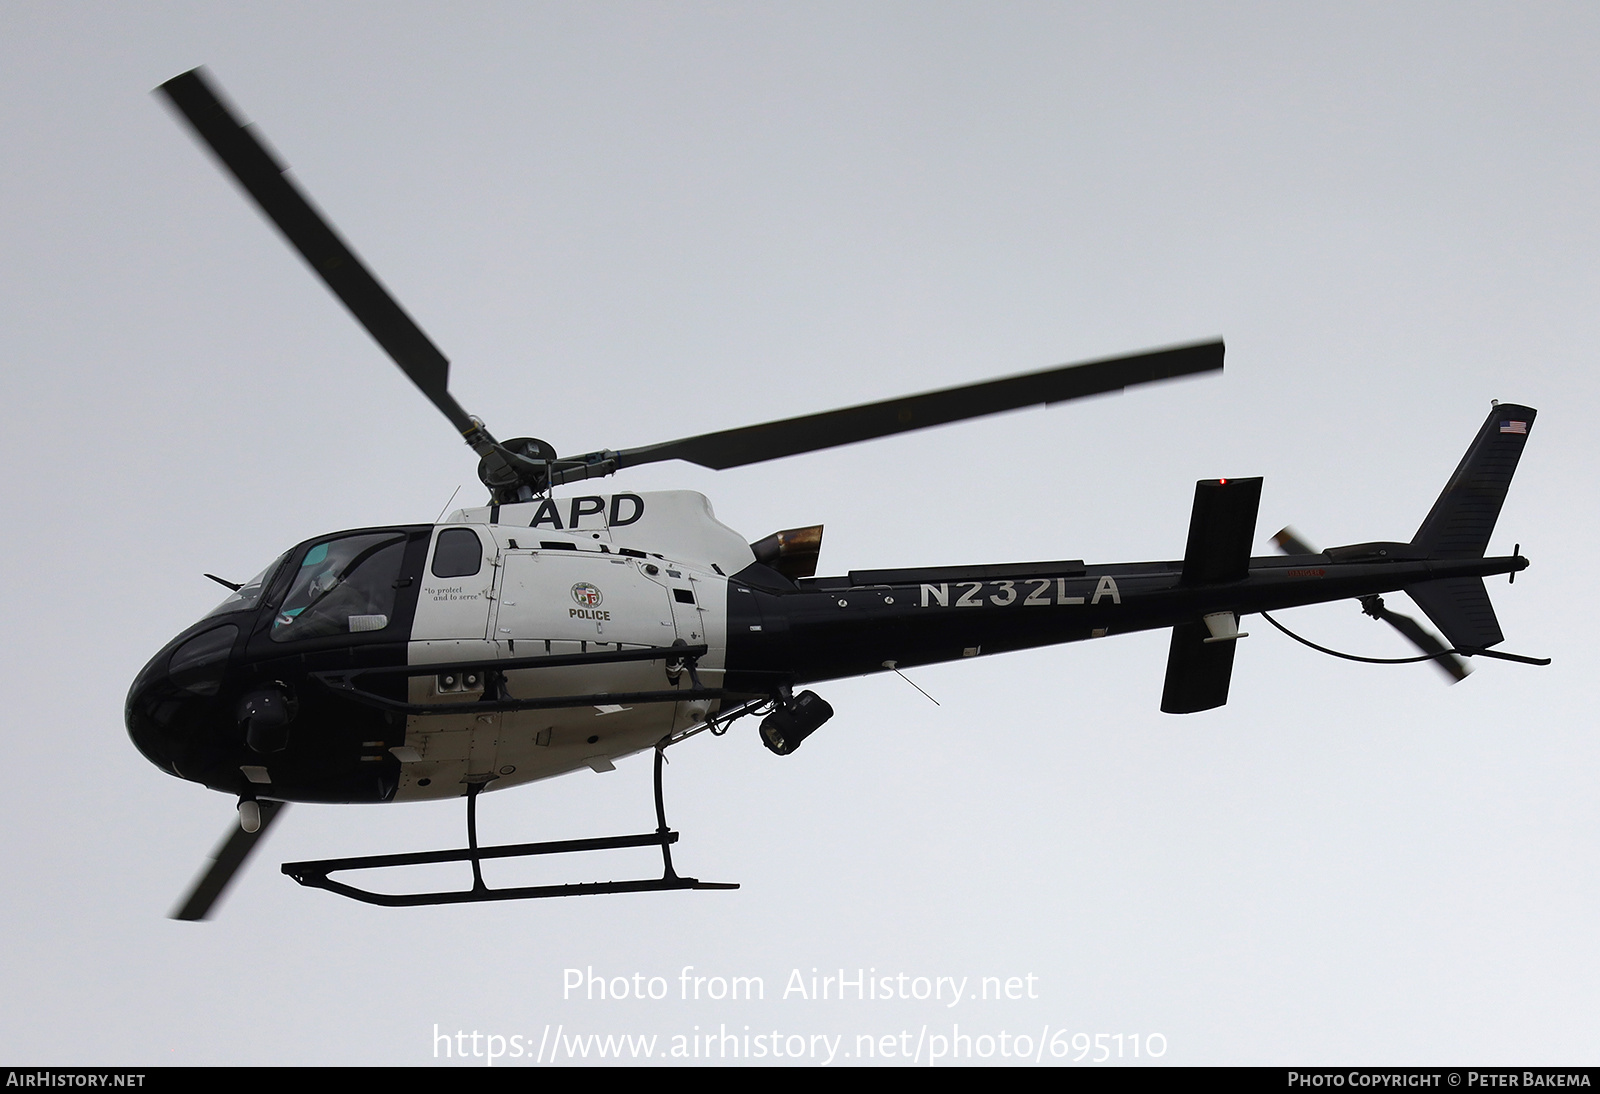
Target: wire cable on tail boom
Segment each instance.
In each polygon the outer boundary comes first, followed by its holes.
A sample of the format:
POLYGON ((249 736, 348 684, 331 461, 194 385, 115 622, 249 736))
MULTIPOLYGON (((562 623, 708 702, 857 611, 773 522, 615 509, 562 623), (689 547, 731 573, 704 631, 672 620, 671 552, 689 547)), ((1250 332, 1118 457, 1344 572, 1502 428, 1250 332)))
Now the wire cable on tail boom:
POLYGON ((1322 646, 1294 633, 1276 620, 1267 611, 1260 611, 1260 615, 1281 632, 1298 642, 1324 654, 1361 663, 1394 665, 1417 663, 1434 660, 1443 655, 1482 656, 1532 665, 1547 666, 1553 662, 1550 658, 1536 658, 1479 648, 1454 648, 1445 650, 1440 653, 1400 658, 1374 658, 1345 653, 1322 646))

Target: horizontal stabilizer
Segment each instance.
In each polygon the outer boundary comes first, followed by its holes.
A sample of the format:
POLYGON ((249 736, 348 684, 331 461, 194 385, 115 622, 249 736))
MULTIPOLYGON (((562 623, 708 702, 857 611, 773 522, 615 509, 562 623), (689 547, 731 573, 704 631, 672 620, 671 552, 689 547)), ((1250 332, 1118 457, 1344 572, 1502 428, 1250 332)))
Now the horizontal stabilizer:
POLYGON ((1431 581, 1407 587, 1405 591, 1427 615, 1452 646, 1459 649, 1484 649, 1502 642, 1503 635, 1483 581, 1480 577, 1462 577, 1431 581))
POLYGON ((1223 706, 1227 701, 1237 640, 1207 642, 1212 633, 1205 624, 1198 622, 1178 624, 1173 628, 1161 707, 1162 712, 1176 714, 1197 712, 1223 706))
POLYGON ((1204 480, 1197 482, 1181 579, 1183 585, 1206 585, 1243 580, 1247 575, 1263 479, 1259 478, 1204 480))

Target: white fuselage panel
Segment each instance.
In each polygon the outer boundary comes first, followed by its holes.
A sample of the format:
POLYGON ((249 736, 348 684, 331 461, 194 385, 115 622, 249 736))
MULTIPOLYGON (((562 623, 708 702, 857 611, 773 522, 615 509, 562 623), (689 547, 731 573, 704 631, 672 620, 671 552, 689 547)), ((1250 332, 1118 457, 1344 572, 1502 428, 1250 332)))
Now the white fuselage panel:
MULTIPOLYGON (((689 491, 583 499, 577 529, 528 528, 541 503, 501 507, 497 525, 473 519, 490 510, 461 511, 435 531, 470 528, 479 536, 486 558, 480 572, 469 577, 436 578, 430 551, 413 627, 409 658, 411 665, 440 665, 441 673, 410 678, 409 702, 428 705, 470 703, 483 697, 483 690, 444 670, 453 664, 670 646, 676 641, 710 647, 697 668, 704 687, 720 687, 726 652, 726 569, 705 554, 740 568, 751 560, 749 548, 735 533, 714 521, 702 497, 689 491), (639 515, 618 533, 656 513, 653 533, 677 525, 676 542, 703 557, 683 563, 641 536, 619 544, 621 536, 582 526, 598 508, 601 517, 639 515)), ((608 770, 615 758, 647 749, 672 732, 696 726, 717 710, 715 702, 608 703, 605 695, 691 687, 687 673, 669 680, 663 660, 509 670, 505 689, 514 698, 593 697, 584 705, 501 712, 409 715, 398 801, 460 797, 469 782, 487 781, 486 789, 497 789, 584 768, 608 770)), ((571 517, 573 498, 547 503, 571 517)))

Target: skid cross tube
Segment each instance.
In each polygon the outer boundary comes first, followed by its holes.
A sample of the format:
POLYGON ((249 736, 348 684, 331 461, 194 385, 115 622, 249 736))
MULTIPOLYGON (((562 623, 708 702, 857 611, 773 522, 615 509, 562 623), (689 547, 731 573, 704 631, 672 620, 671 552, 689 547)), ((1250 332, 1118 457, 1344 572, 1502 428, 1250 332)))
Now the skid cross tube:
POLYGON ((738 889, 738 883, 705 882, 675 874, 670 848, 680 835, 666 826, 662 785, 663 751, 656 749, 654 765, 654 796, 659 828, 654 833, 509 845, 481 848, 477 845, 476 800, 484 784, 468 783, 467 800, 468 847, 461 849, 284 863, 281 871, 304 886, 320 888, 349 898, 380 906, 405 907, 568 896, 695 889, 738 889), (663 860, 663 877, 618 881, 561 884, 491 889, 483 881, 480 863, 484 860, 659 845, 663 860), (330 874, 344 871, 463 861, 471 862, 474 883, 470 889, 409 894, 377 893, 331 879, 330 874))

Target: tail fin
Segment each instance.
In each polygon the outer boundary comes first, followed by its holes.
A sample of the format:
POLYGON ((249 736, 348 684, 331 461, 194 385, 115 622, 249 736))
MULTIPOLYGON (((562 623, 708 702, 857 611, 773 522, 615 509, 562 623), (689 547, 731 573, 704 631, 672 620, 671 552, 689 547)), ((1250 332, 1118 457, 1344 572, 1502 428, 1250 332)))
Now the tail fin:
POLYGON ((1451 559, 1483 557, 1536 414, 1535 409, 1511 404, 1496 404, 1411 543, 1429 558, 1451 559))
MULTIPOLYGON (((1514 404, 1497 404, 1492 411, 1411 543, 1429 559, 1470 559, 1483 558, 1537 411, 1514 404)), ((1425 582, 1405 590, 1455 648, 1482 649, 1498 644, 1504 638, 1481 577, 1464 577, 1425 582)))
POLYGON ((1488 648, 1503 641, 1503 635, 1481 576, 1437 580, 1407 587, 1405 591, 1426 614, 1454 648, 1468 650, 1488 648))

